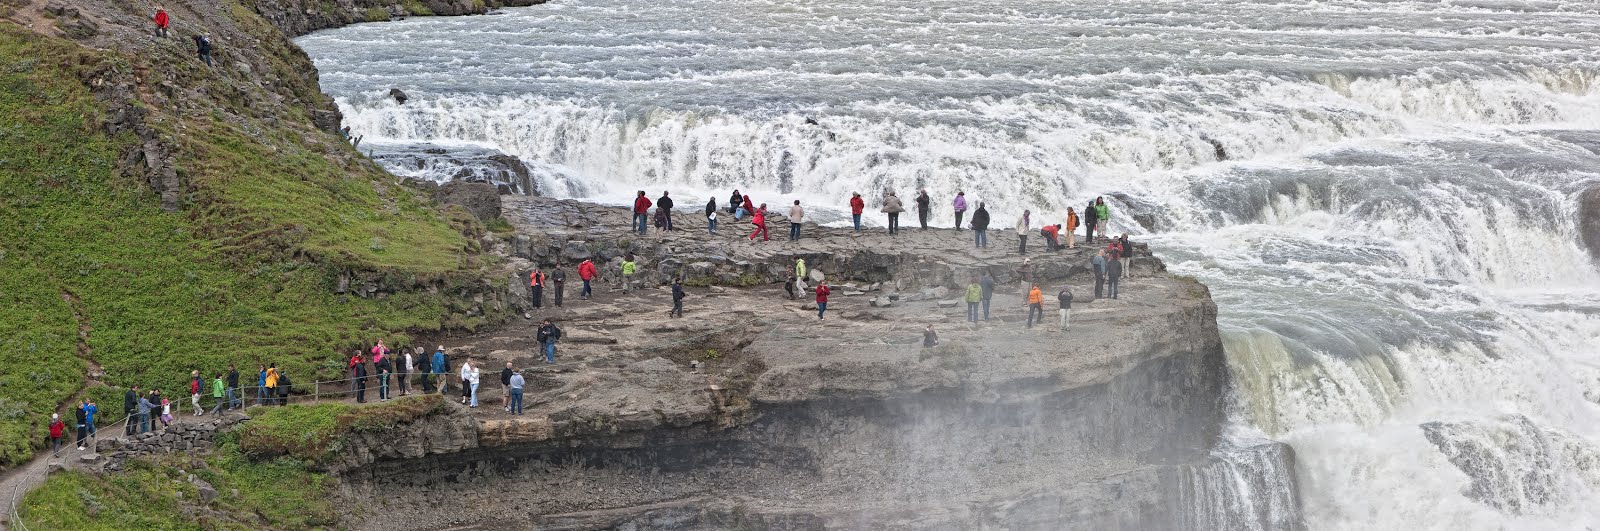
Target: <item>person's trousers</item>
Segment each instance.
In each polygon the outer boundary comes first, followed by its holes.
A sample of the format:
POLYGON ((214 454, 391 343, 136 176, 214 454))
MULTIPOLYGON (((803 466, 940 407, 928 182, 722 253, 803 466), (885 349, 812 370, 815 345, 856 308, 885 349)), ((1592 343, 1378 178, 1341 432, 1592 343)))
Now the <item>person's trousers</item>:
POLYGON ((543 349, 547 363, 553 364, 554 362, 556 351, 556 341, 548 341, 544 344, 543 349))
POLYGON ((708 220, 708 233, 715 233, 717 228, 718 221, 713 218, 708 220))
POLYGON ((976 322, 978 319, 978 312, 979 302, 967 302, 967 313, 969 322, 976 322))
POLYGON ((1027 327, 1031 328, 1035 322, 1042 322, 1043 317, 1042 304, 1036 304, 1029 304, 1029 312, 1027 320, 1027 327))
POLYGON ((1054 252, 1058 249, 1059 245, 1056 239, 1048 237, 1046 237, 1047 250, 1054 252))
POLYGON ((86 425, 87 432, 89 437, 96 437, 96 428, 94 423, 91 419, 86 425))
POLYGON ((256 406, 263 406, 267 396, 267 389, 264 385, 257 388, 256 406))
POLYGON ((632 291, 633 287, 633 278, 629 275, 625 275, 622 279, 622 287, 624 293, 628 293, 632 291))
POLYGON ((139 433, 146 433, 150 431, 150 413, 146 412, 137 414, 138 419, 139 433))
POLYGON ((403 395, 408 393, 409 381, 408 383, 409 371, 397 371, 396 376, 397 391, 403 395))
POLYGON ((242 407, 238 388, 230 387, 225 390, 227 401, 229 409, 242 407))
POLYGON ((738 221, 742 219, 746 215, 750 213, 741 206, 734 211, 735 220, 738 221))
POLYGON ((222 410, 224 410, 227 404, 226 397, 224 396, 214 396, 216 404, 209 412, 213 414, 220 414, 222 410))
POLYGON ((523 389, 519 388, 510 388, 510 410, 513 415, 521 415, 523 412, 523 389))
POLYGON ((1085 244, 1092 244, 1094 240, 1093 235, 1094 228, 1095 222, 1085 222, 1085 244))
POLYGON ((682 300, 675 300, 671 311, 668 315, 675 315, 680 317, 682 316, 683 304, 682 300))
POLYGON ((210 52, 204 52, 199 54, 200 59, 205 62, 207 66, 213 66, 212 58, 210 52))
POLYGON ((87 430, 85 424, 79 424, 77 427, 77 433, 76 446, 82 447, 85 446, 87 439, 87 430))
POLYGON ((388 375, 381 375, 378 377, 379 395, 380 400, 387 400, 389 397, 389 379, 388 375))
POLYGON ((919 222, 921 230, 926 230, 927 226, 928 212, 925 210, 919 209, 918 212, 919 222))
POLYGON ((429 372, 423 372, 419 375, 421 376, 422 392, 425 393, 432 393, 434 390, 431 375, 429 372))
POLYGON ((1118 259, 1121 261, 1123 272, 1123 276, 1126 277, 1131 278, 1131 270, 1130 263, 1131 259, 1125 256, 1118 259))
POLYGON ((978 248, 982 248, 987 247, 987 229, 974 229, 975 247, 978 248))
POLYGON ((1120 279, 1117 277, 1111 277, 1107 284, 1107 296, 1113 299, 1118 299, 1118 290, 1120 279))
POLYGON ((205 411, 200 402, 200 395, 197 393, 191 395, 191 402, 196 416, 202 415, 205 411))
POLYGON ((891 234, 897 234, 899 227, 899 213, 888 213, 887 217, 888 219, 888 232, 891 234))
POLYGON ((790 223, 789 232, 789 240, 794 241, 799 240, 801 235, 801 224, 797 223, 790 223))
POLYGON ((661 210, 664 224, 663 228, 669 231, 673 229, 672 223, 671 210, 669 209, 658 209, 661 210))
POLYGON ((1065 235, 1067 239, 1067 247, 1075 247, 1076 242, 1076 238, 1075 233, 1071 231, 1067 231, 1065 235))
POLYGON ((763 224, 764 225, 757 225, 748 238, 753 241, 758 235, 761 236, 763 241, 768 241, 770 238, 768 233, 767 226, 763 224))
POLYGON ((61 448, 61 437, 51 437, 52 444, 54 453, 59 453, 61 448))
POLYGON ((1019 254, 1026 255, 1026 245, 1027 235, 1019 235, 1019 254))
POLYGON ((1098 273, 1095 277, 1095 298, 1098 299, 1103 297, 1103 289, 1105 281, 1105 277, 1098 273))
POLYGON ((131 436, 135 434, 139 424, 137 413, 129 412, 125 424, 125 436, 131 436))
POLYGON ((983 317, 984 320, 990 320, 990 307, 991 299, 986 297, 980 302, 982 303, 983 317))
POLYGON ((861 214, 853 214, 852 219, 855 231, 858 232, 861 230, 861 214))
POLYGON ((634 230, 641 234, 645 234, 648 227, 648 217, 646 214, 634 213, 634 230))
POLYGON ((359 404, 365 402, 365 398, 366 384, 364 380, 357 380, 356 385, 356 400, 359 404))
POLYGON ((590 280, 583 280, 583 287, 580 293, 580 296, 585 298, 589 297, 592 293, 591 283, 590 280))
POLYGON ((964 214, 964 211, 955 211, 955 230, 961 230, 962 226, 962 222, 964 214))
POLYGON ((543 286, 530 286, 530 290, 531 304, 533 308, 542 308, 542 304, 543 286))
POLYGON ((819 319, 824 319, 824 315, 827 308, 827 303, 823 302, 818 302, 817 305, 818 311, 818 315, 819 319))
POLYGON ((1067 330, 1069 321, 1070 313, 1070 309, 1059 309, 1058 311, 1059 315, 1060 327, 1063 331, 1067 330))
POLYGON ((473 381, 470 385, 471 391, 470 402, 470 406, 475 407, 478 405, 478 393, 479 383, 473 381))

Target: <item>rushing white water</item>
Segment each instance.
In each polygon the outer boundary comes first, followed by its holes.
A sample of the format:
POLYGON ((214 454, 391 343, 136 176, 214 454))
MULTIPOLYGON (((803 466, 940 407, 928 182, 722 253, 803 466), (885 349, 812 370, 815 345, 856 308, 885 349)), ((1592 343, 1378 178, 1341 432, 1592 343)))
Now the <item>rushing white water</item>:
POLYGON ((923 2, 868 0, 841 5, 753 0, 559 0, 490 17, 411 20, 323 32, 301 38, 354 129, 380 145, 463 144, 510 153, 528 162, 541 189, 556 195, 623 201, 636 189, 669 189, 685 199, 744 189, 763 201, 798 198, 816 207, 841 206, 854 190, 874 201, 886 190, 928 189, 939 200, 935 220, 949 223, 948 201, 957 189, 988 203, 1001 224, 1027 207, 1054 218, 1098 195, 1110 198, 1114 228, 1152 241, 1174 270, 1197 277, 1214 289, 1237 389, 1236 431, 1288 441, 1297 449, 1302 502, 1312 527, 1340 529, 1505 528, 1600 527, 1600 278, 1578 241, 1574 195, 1600 180, 1600 3, 1556 0, 1202 0, 923 2), (385 95, 393 86, 412 96, 403 107, 385 95))

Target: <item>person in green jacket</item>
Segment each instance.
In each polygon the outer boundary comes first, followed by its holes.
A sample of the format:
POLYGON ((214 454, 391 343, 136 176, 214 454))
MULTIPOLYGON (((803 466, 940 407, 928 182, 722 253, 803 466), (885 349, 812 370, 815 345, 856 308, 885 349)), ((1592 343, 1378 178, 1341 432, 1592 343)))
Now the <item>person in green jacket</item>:
POLYGON ((1095 233, 1101 238, 1105 238, 1109 219, 1109 209, 1102 197, 1097 197, 1095 204, 1096 222, 1095 233))
POLYGON ((219 372, 212 382, 212 394, 216 404, 209 413, 216 414, 220 414, 222 410, 226 407, 227 401, 225 397, 227 389, 223 374, 219 372))
POLYGON ((978 318, 978 307, 983 295, 983 290, 977 277, 973 277, 969 279, 969 283, 966 288, 965 299, 967 306, 969 322, 977 322, 978 318))
POLYGON ((629 253, 625 257, 621 265, 622 272, 623 290, 625 294, 630 292, 633 287, 634 276, 637 271, 637 265, 633 254, 629 253))

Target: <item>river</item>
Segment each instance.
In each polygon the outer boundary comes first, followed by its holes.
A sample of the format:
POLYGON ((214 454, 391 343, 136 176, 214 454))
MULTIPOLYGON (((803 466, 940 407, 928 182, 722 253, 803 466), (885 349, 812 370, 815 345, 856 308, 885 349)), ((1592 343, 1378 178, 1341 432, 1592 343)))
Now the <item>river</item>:
MULTIPOLYGON (((637 189, 670 189, 688 205, 738 188, 777 205, 794 197, 836 215, 853 190, 875 205, 885 190, 926 189, 937 199, 936 223, 950 224, 949 200, 958 190, 988 205, 1002 227, 1026 208, 1054 219, 1100 195, 1112 205, 1112 229, 1152 243, 1173 270, 1212 287, 1234 380, 1232 436, 1280 439, 1296 448, 1304 517, 1314 529, 1572 529, 1600 523, 1600 276, 1578 238, 1575 195, 1600 180, 1600 3, 1556 0, 1202 0, 919 2, 864 0, 833 5, 757 0, 560 0, 485 17, 427 18, 353 26, 300 37, 364 147, 392 155, 437 146, 465 152, 501 151, 525 160, 545 194, 621 203, 637 189), (412 99, 402 107, 386 95, 401 87, 412 99)), ((457 170, 389 164, 396 173, 444 180, 457 170)))

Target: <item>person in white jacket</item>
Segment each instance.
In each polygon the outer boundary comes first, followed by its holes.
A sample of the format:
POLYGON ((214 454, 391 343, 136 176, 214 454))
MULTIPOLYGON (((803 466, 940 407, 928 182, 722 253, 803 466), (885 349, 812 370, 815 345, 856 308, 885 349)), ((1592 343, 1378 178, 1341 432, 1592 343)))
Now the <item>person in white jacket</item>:
POLYGON ((1026 240, 1030 227, 1030 221, 1031 211, 1025 210, 1018 222, 1016 228, 1019 239, 1019 254, 1026 255, 1026 240))
POLYGON ((460 372, 460 376, 463 382, 463 386, 468 389, 470 399, 469 406, 475 408, 478 404, 477 393, 479 381, 479 371, 472 358, 469 358, 461 367, 460 372))

